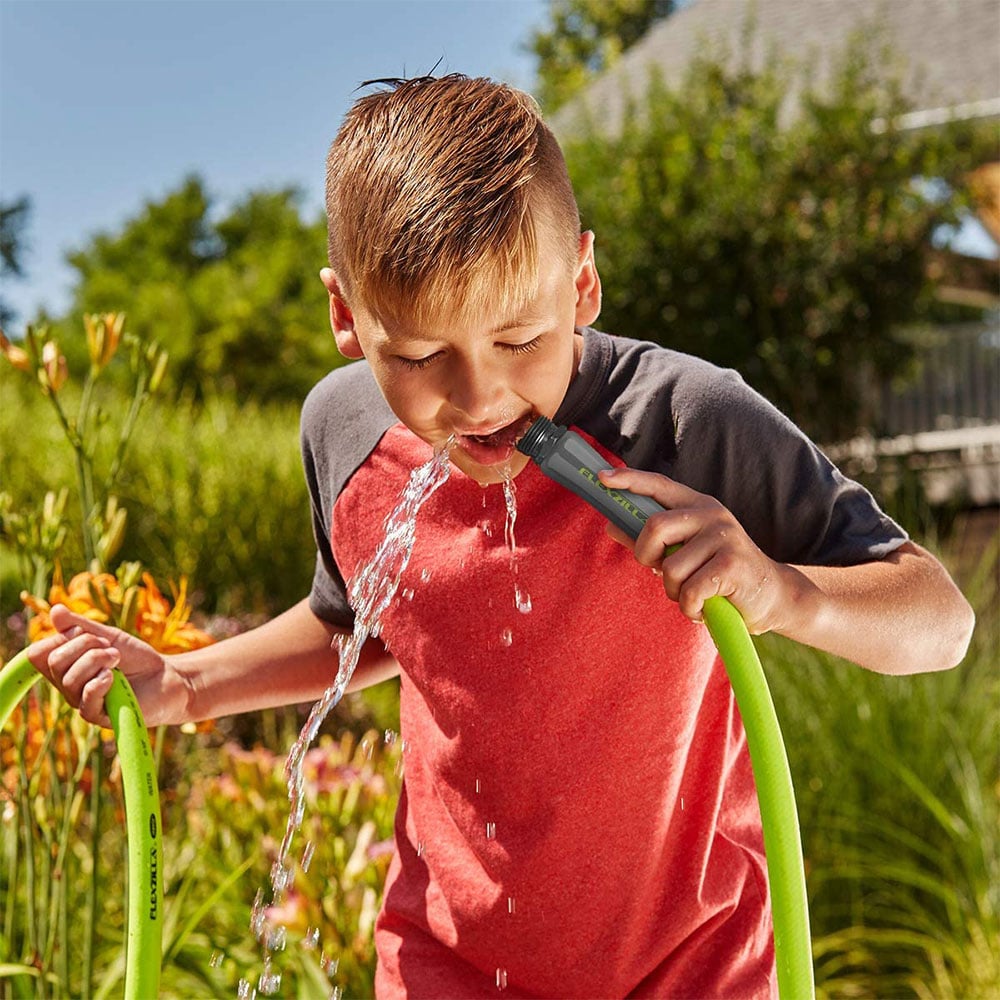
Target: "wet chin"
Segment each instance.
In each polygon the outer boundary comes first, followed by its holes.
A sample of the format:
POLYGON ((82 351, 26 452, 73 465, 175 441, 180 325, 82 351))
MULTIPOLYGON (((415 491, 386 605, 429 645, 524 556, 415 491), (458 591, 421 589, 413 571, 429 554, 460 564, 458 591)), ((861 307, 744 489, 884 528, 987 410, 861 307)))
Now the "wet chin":
POLYGON ((467 476, 482 485, 494 484, 503 482, 507 476, 515 477, 525 468, 529 461, 528 457, 515 450, 505 459, 489 464, 476 460, 461 448, 457 447, 452 450, 450 457, 452 464, 467 476))

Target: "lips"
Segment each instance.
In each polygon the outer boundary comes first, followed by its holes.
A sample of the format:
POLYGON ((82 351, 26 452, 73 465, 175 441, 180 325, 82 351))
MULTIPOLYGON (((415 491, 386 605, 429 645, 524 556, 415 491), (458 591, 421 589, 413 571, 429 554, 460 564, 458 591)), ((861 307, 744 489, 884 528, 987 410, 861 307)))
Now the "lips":
POLYGON ((473 460, 482 465, 494 465, 508 460, 514 450, 516 443, 532 423, 533 417, 529 414, 499 428, 476 431, 468 431, 456 434, 456 442, 473 460))

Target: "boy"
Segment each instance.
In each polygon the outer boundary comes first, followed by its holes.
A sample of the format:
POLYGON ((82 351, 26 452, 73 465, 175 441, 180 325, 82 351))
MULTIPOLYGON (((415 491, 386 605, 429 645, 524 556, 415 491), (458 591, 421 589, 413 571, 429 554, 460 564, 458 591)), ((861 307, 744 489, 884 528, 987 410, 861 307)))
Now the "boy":
POLYGON ((355 103, 331 148, 327 172, 330 268, 321 271, 338 349, 359 362, 324 378, 305 402, 301 435, 319 556, 310 598, 254 632, 182 656, 162 657, 133 637, 54 609, 59 636, 35 644, 31 660, 93 721, 101 720, 112 665, 123 664, 152 726, 317 698, 335 674, 330 638, 352 628, 344 581, 370 558, 410 471, 453 435, 453 473, 421 510, 408 576, 414 595, 389 607, 352 680, 353 690, 401 671, 401 720, 409 748, 396 825, 396 849, 376 930, 379 996, 467 997, 484 995, 611 996, 759 997, 774 993, 773 947, 760 823, 742 727, 726 677, 698 615, 708 595, 728 595, 755 634, 772 630, 890 674, 950 668, 963 657, 972 628, 972 612, 941 566, 880 512, 867 492, 841 477, 798 430, 730 373, 664 349, 595 332, 601 294, 591 233, 582 232, 560 149, 528 96, 489 81, 450 77, 396 81, 355 103), (515 452, 514 443, 539 413, 580 428, 619 468, 604 482, 652 496, 669 510, 650 519, 635 545, 515 452), (517 481, 516 566, 504 542, 505 492, 517 481))

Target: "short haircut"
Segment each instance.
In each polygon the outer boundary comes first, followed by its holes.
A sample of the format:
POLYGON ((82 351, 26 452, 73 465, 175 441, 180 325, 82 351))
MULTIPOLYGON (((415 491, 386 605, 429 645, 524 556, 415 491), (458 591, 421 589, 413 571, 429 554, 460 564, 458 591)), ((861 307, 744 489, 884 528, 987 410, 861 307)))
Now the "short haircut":
POLYGON ((580 229, 579 214, 561 150, 532 97, 500 82, 451 74, 446 76, 377 81, 383 88, 358 99, 348 113, 327 155, 326 200, 329 232, 329 259, 348 305, 365 309, 378 319, 427 325, 443 318, 484 316, 487 309, 502 311, 504 319, 520 310, 537 293, 539 255, 553 252, 575 267, 580 229))

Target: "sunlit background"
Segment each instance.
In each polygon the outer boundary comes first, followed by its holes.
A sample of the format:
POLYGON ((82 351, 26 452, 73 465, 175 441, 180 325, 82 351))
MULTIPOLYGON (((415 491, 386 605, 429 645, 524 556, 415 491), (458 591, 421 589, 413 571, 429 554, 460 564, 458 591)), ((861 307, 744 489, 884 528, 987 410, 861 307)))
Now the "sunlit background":
MULTIPOLYGON (((887 678, 771 635, 758 640, 793 772, 806 866, 819 997, 987 998, 1000 996, 1000 576, 1000 134, 1000 1, 974 0, 426 0, 351 2, 0 0, 0 313, 5 313, 0 370, 0 664, 46 626, 48 604, 57 600, 164 641, 192 644, 241 632, 284 610, 309 590, 315 554, 297 440, 302 396, 339 358, 316 273, 326 257, 322 189, 327 144, 364 80, 455 71, 504 79, 535 93, 563 143, 585 225, 594 229, 604 288, 601 328, 688 351, 733 369, 785 411, 953 573, 979 615, 970 652, 958 670, 915 677, 887 678)), ((0 735, 0 998, 121 993, 122 842, 116 773, 107 774, 97 732, 47 698, 0 735)), ((282 762, 309 706, 215 720, 203 731, 170 731, 161 743, 168 926, 162 997, 232 996, 261 958, 248 926, 253 892, 264 883, 287 811, 282 762)), ((374 965, 371 929, 389 856, 400 769, 397 696, 391 681, 340 702, 316 751, 316 860, 287 909, 282 995, 370 995, 374 965)))

